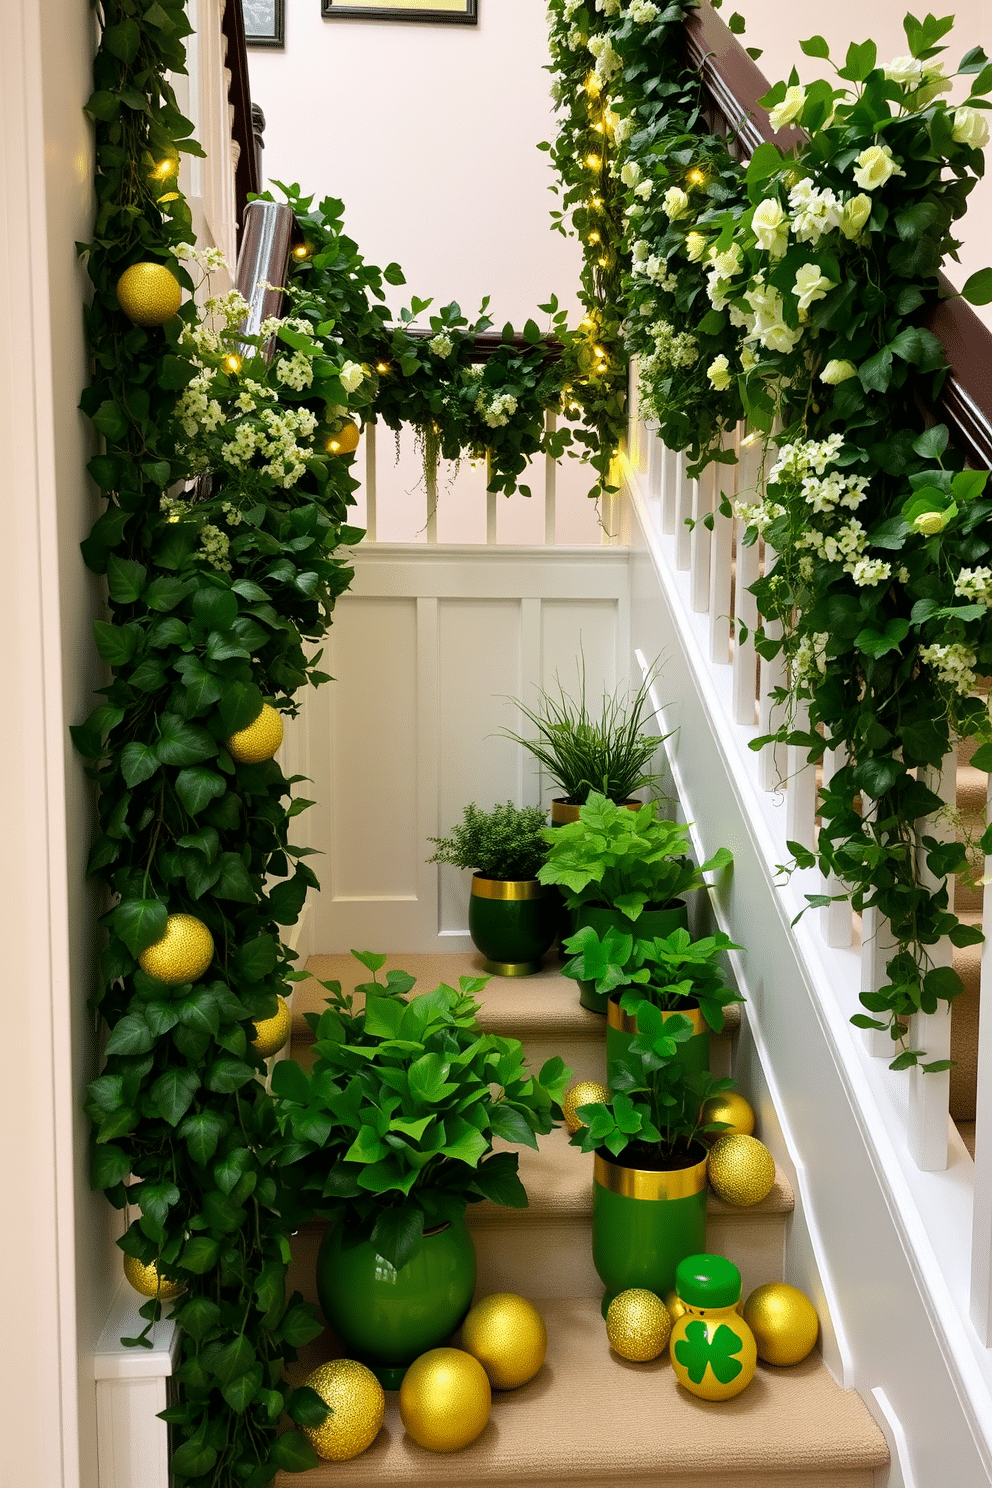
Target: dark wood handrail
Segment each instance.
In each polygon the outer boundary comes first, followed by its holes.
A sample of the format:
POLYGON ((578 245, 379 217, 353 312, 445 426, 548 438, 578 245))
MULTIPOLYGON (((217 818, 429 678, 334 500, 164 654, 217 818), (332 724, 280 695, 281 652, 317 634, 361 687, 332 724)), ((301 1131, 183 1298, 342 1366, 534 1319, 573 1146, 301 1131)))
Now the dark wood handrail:
POLYGON ((259 193, 261 186, 253 125, 247 51, 241 0, 227 0, 223 13, 222 31, 227 43, 226 65, 230 73, 229 101, 233 108, 232 136, 240 148, 235 175, 236 216, 239 239, 249 193, 259 193))
MULTIPOLYGON (((930 310, 923 324, 941 339, 950 368, 934 410, 950 429, 953 441, 968 461, 981 468, 992 467, 992 333, 941 274, 940 283, 941 300, 930 310)), ((708 98, 736 135, 746 156, 751 154, 762 141, 771 141, 784 150, 801 143, 803 136, 791 127, 774 133, 765 110, 756 101, 770 89, 767 79, 707 0, 700 0, 700 7, 685 19, 689 61, 699 70, 708 98)))

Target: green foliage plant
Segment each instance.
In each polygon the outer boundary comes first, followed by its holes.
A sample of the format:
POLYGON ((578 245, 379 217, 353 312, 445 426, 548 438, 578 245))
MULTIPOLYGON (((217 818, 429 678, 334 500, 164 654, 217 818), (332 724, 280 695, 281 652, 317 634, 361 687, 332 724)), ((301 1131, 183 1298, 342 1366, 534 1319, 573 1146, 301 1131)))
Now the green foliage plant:
POLYGON ((594 791, 580 809, 578 820, 543 832, 549 847, 547 860, 537 875, 540 882, 562 888, 567 908, 574 910, 586 905, 607 904, 635 922, 645 908, 662 906, 684 894, 705 886, 704 873, 725 867, 733 861, 730 852, 723 847, 698 869, 691 861, 688 826, 659 818, 655 802, 649 802, 635 811, 617 805, 594 791))
MULTIPOLYGON (((411 1256, 424 1230, 462 1217, 467 1205, 485 1199, 512 1207, 526 1207, 527 1197, 517 1173, 517 1153, 492 1150, 496 1138, 537 1149, 537 1137, 551 1131, 572 1073, 558 1057, 548 1061, 536 1077, 528 1072, 518 1040, 479 1033, 473 994, 484 988, 487 978, 461 978, 458 992, 446 985, 406 998, 397 988, 411 989, 414 979, 391 972, 392 984, 365 983, 364 1005, 356 1010, 354 998, 332 982, 326 1011, 308 1016, 315 1033, 315 1062, 309 1074, 291 1059, 279 1062, 272 1074, 285 1141, 282 1157, 302 1215, 317 1213, 333 1215, 369 1238, 380 1255, 398 1269, 411 1256)), ((362 953, 358 959, 376 975, 386 958, 362 953)))
POLYGON ((640 938, 610 925, 601 937, 592 926, 583 926, 564 943, 572 958, 562 969, 564 976, 593 982, 598 993, 608 995, 619 990, 621 1009, 632 1012, 644 997, 661 1010, 676 1011, 690 1003, 697 1004, 710 1029, 722 1032, 724 1008, 743 999, 737 990, 728 986, 719 960, 722 953, 743 949, 721 931, 694 941, 687 930, 681 927, 664 937, 640 938))
POLYGON ((449 837, 428 839, 437 845, 437 852, 427 861, 448 864, 461 869, 471 869, 485 879, 522 881, 535 879, 548 851, 543 834, 547 817, 540 807, 517 807, 508 800, 486 812, 472 802, 465 807, 462 821, 454 826, 449 837))

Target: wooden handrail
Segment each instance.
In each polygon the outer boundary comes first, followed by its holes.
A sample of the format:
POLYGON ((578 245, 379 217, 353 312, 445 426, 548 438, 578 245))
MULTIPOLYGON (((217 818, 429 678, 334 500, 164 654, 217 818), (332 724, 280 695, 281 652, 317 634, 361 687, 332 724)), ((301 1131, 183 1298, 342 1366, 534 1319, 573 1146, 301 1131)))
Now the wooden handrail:
POLYGON ((247 51, 241 0, 227 0, 223 14, 222 31, 227 43, 226 65, 230 73, 229 101, 233 108, 232 135, 239 148, 235 177, 236 217, 239 241, 249 193, 257 193, 261 188, 258 160, 253 126, 247 51))
MULTIPOLYGON (((992 466, 992 333, 943 276, 939 276, 941 298, 927 313, 923 323, 943 344, 950 368, 933 410, 949 427, 953 442, 969 462, 983 469, 992 466)), ((738 139, 745 155, 750 155, 762 141, 772 141, 785 151, 801 143, 804 135, 791 127, 774 133, 758 100, 770 89, 767 79, 707 0, 700 0, 700 8, 686 17, 685 28, 689 62, 699 70, 708 99, 738 139)))

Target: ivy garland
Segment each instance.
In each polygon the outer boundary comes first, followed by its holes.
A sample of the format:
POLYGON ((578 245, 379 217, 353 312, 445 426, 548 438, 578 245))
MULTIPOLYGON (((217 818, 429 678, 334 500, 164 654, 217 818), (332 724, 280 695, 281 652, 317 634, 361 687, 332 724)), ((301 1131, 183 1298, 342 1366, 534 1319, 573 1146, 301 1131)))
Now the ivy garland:
MULTIPOLYGON (((838 67, 821 36, 800 43, 805 54, 833 66, 838 77, 801 84, 796 70, 762 99, 774 130, 802 127, 802 142, 789 153, 763 143, 744 167, 708 129, 700 109, 700 79, 686 64, 682 25, 690 4, 630 0, 550 0, 553 53, 563 125, 554 154, 589 263, 606 236, 625 265, 614 312, 625 351, 638 356, 641 405, 671 448, 689 449, 693 474, 711 460, 734 462, 723 437, 744 415, 755 439, 779 448, 766 484, 737 502, 750 541, 765 540, 764 572, 755 589, 763 619, 754 641, 766 659, 782 651, 789 665, 781 725, 769 739, 800 746, 813 764, 831 747, 846 760, 821 793, 817 851, 790 842, 796 864, 839 876, 856 910, 875 907, 890 921, 897 944, 884 988, 864 995, 860 1026, 887 1027, 898 1044, 893 1068, 918 1063, 924 1051, 907 1047, 904 1019, 961 993, 956 972, 933 963, 932 949, 944 935, 960 947, 982 939, 950 911, 947 880, 969 867, 967 846, 928 830, 926 819, 947 811, 927 783, 957 740, 978 739, 977 766, 992 768, 992 729, 982 683, 992 675, 992 504, 984 496, 987 473, 964 470, 943 426, 927 428, 920 407, 932 402, 947 369, 942 346, 921 322, 939 296, 938 269, 958 245, 952 230, 982 169, 992 68, 979 47, 958 64, 966 95, 958 105, 945 100, 954 83, 939 58, 953 19, 905 17, 908 54, 879 66, 875 43, 853 44, 838 67), (609 192, 598 193, 610 224, 590 246, 590 129, 610 135, 609 192)), ((974 304, 992 300, 992 270, 983 270, 962 291, 974 304)))

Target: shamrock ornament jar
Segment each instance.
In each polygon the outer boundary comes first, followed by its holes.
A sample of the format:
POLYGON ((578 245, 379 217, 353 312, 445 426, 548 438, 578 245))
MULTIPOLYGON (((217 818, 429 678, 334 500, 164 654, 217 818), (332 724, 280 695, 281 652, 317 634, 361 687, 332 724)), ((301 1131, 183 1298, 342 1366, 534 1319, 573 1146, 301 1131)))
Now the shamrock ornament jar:
POLYGON ((676 1268, 676 1293, 685 1310, 673 1323, 670 1344, 672 1366, 679 1383, 702 1400, 719 1401, 732 1398, 745 1389, 755 1374, 757 1351, 753 1332, 736 1310, 741 1294, 741 1278, 738 1269, 725 1258, 704 1253, 684 1258, 676 1268))

